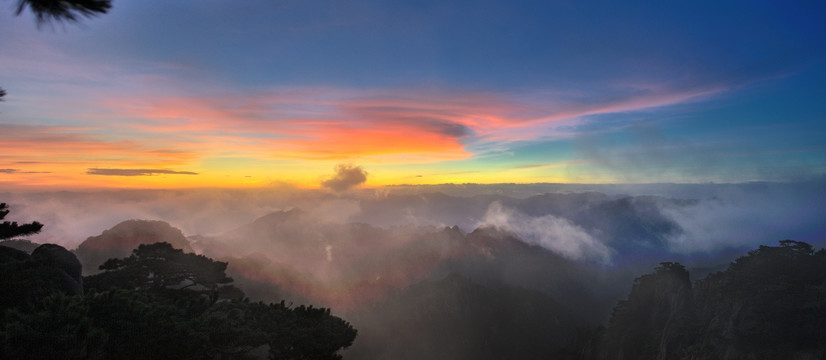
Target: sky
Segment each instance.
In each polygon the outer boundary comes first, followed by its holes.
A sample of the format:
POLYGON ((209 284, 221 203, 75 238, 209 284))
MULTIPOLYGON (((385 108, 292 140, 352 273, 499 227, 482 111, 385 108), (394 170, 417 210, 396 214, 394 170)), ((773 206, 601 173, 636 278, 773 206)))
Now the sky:
POLYGON ((373 187, 401 184, 479 183, 685 183, 807 180, 826 176, 826 5, 821 1, 693 1, 689 2, 595 1, 342 1, 114 0, 110 13, 73 24, 37 24, 29 11, 14 17, 13 2, 3 1, 0 11, 0 84, 8 93, 0 105, 0 184, 4 189, 45 190, 97 188, 246 188, 286 186, 344 191, 356 186, 373 187))

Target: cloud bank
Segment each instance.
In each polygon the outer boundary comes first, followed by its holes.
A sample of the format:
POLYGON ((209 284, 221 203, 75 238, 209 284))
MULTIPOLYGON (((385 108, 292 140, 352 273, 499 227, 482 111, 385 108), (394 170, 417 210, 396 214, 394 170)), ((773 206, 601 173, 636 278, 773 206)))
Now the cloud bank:
POLYGON ((89 236, 96 235, 122 221, 131 219, 164 220, 189 235, 210 235, 226 232, 274 211, 297 208, 306 212, 318 223, 364 223, 383 228, 413 226, 457 226, 467 233, 484 224, 508 228, 525 240, 569 257, 601 261, 609 258, 615 263, 627 252, 641 247, 656 252, 657 261, 670 254, 713 254, 721 250, 767 244, 788 238, 824 247, 826 210, 821 205, 826 199, 826 180, 802 183, 598 185, 532 184, 412 186, 360 189, 334 194, 326 190, 300 190, 285 188, 246 190, 142 190, 86 192, 74 191, 37 193, 33 192, 0 193, 0 199, 11 206, 10 221, 28 222, 37 221, 45 224, 43 231, 31 237, 33 241, 57 243, 71 248, 89 236), (622 200, 629 196, 656 195, 632 199, 622 200))
POLYGON ((551 215, 537 216, 529 216, 511 208, 504 207, 498 200, 490 205, 480 226, 488 225, 512 231, 525 241, 545 248, 571 259, 578 260, 595 260, 605 263, 610 262, 612 253, 611 249, 590 235, 582 228, 574 224, 569 220, 551 215))

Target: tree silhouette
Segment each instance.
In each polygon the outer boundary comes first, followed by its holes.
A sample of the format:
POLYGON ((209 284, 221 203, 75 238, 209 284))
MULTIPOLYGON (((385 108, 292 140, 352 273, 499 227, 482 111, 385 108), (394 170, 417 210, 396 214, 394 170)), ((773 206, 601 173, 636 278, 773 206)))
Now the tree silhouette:
POLYGON ((230 295, 230 297, 243 297, 240 292, 230 284, 234 280, 225 274, 227 263, 213 260, 207 257, 190 253, 185 253, 181 250, 173 248, 171 244, 164 242, 150 244, 142 244, 134 250, 132 255, 123 259, 109 259, 99 268, 105 272, 88 277, 90 285, 103 289, 119 287, 123 288, 140 289, 156 292, 161 292, 172 289, 206 296, 214 303, 222 295, 230 295))
POLYGON ((815 251, 809 243, 783 239, 778 246, 762 246, 735 260, 725 271, 713 273, 691 285, 687 271, 678 263, 661 263, 654 274, 644 275, 636 280, 628 299, 619 303, 606 327, 597 331, 592 342, 581 342, 582 352, 590 354, 583 359, 776 359, 809 358, 826 359, 826 336, 822 330, 826 327, 826 250, 815 251))
POLYGON ((108 260, 103 268, 107 271, 84 279, 89 291, 73 296, 53 291, 52 279, 60 279, 57 268, 45 266, 36 253, 30 257, 23 252, 0 246, 0 326, 0 358, 55 359, 249 359, 268 351, 271 359, 341 360, 340 350, 352 344, 358 333, 349 323, 330 314, 329 309, 302 305, 294 308, 282 302, 268 304, 241 299, 244 293, 228 284, 233 280, 224 274, 227 263, 174 249, 167 242, 139 246, 129 258, 108 260), (237 293, 218 301, 216 293, 233 288, 237 293))
MULTIPOLYGON (((35 17, 38 27, 46 23, 55 22, 77 22, 83 17, 89 18, 98 15, 107 13, 111 6, 111 0, 18 0, 15 11, 16 16, 20 16, 27 7, 31 10, 35 17)), ((3 101, 6 91, 0 88, 0 101, 3 101)))
POLYGON ((312 359, 341 359, 338 351, 351 345, 358 332, 348 323, 330 314, 329 309, 303 306, 292 308, 284 303, 264 304, 243 299, 243 292, 231 285, 232 279, 225 275, 227 263, 175 249, 169 243, 141 244, 130 257, 109 260, 100 267, 104 272, 84 278, 84 283, 90 291, 86 296, 89 306, 88 313, 95 325, 105 330, 108 337, 104 350, 106 357, 128 359, 182 358, 231 358, 247 356, 254 349, 268 345, 271 358, 312 359))
POLYGON ((52 294, 43 298, 28 309, 15 308, 7 310, 0 327, 0 357, 8 359, 104 359, 103 347, 106 342, 107 336, 104 330, 94 325, 89 315, 89 301, 81 296, 65 296, 58 294, 52 294))
MULTIPOLYGON (((24 236, 34 234, 39 232, 43 225, 37 221, 27 224, 20 225, 16 222, 3 221, 5 222, 0 223, 0 240, 9 239, 20 236, 24 236)), ((0 220, 3 220, 9 212, 8 207, 6 203, 0 203, 0 220)))
POLYGON ((15 12, 18 16, 28 7, 34 13, 38 26, 50 22, 77 22, 83 17, 87 18, 106 13, 111 7, 111 0, 18 0, 15 12))

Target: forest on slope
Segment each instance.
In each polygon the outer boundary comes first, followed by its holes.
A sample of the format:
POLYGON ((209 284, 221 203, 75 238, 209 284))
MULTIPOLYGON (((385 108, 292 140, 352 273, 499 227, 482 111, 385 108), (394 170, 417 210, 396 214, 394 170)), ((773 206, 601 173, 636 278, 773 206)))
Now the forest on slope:
POLYGON ((689 280, 689 272, 679 263, 663 262, 653 273, 637 278, 627 299, 618 303, 607 325, 599 329, 586 341, 575 346, 570 358, 579 359, 819 359, 826 357, 826 278, 826 249, 816 251, 807 243, 783 239, 778 246, 762 246, 737 259, 724 271, 713 273, 693 284, 689 280))
POLYGON ((214 259, 182 250, 196 248, 209 256, 226 251, 216 239, 185 236, 171 225, 158 221, 127 221, 86 240, 74 254, 56 245, 39 245, 18 239, 3 241, 2 339, 4 355, 11 358, 54 357, 55 351, 68 358, 136 358, 179 357, 219 358, 270 357, 373 359, 492 359, 514 357, 525 359, 658 359, 821 358, 826 352, 824 337, 819 331, 826 323, 826 252, 801 241, 783 240, 779 246, 762 246, 692 284, 688 268, 676 262, 663 262, 650 274, 633 279, 627 271, 586 261, 569 259, 522 240, 517 234, 490 226, 466 234, 456 227, 421 231, 376 228, 365 224, 327 224, 309 228, 300 211, 276 212, 234 232, 240 239, 268 238, 269 251, 284 255, 273 261, 262 254, 214 259), (100 259, 110 257, 94 273, 81 278, 81 263, 100 259), (331 315, 329 309, 286 304, 309 303, 332 308, 340 317, 331 315), (630 284, 631 292, 611 310, 630 284), (36 345, 44 342, 56 344, 48 349, 36 345))
MULTIPOLYGON (((5 359, 211 359, 243 359, 268 357, 278 359, 340 359, 339 350, 352 344, 357 332, 349 323, 331 314, 329 309, 310 306, 250 301, 225 273, 228 264, 174 248, 168 243, 139 244, 129 257, 109 259, 100 266, 101 273, 83 277, 81 263, 73 253, 58 245, 50 244, 36 245, 24 240, 8 240, 0 243, 0 356, 5 359), (19 248, 33 248, 31 253, 19 248)), ((19 225, 5 221, 0 228, 7 239, 39 232, 38 223, 19 225)), ((0 219, 8 213, 5 204, 0 204, 0 219)))

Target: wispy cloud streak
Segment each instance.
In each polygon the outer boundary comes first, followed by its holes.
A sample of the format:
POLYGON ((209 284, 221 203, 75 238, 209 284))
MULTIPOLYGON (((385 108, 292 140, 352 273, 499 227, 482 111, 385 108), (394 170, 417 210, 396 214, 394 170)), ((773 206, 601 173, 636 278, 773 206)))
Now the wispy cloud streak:
POLYGON ((195 172, 185 171, 177 171, 165 169, 111 169, 89 168, 86 173, 90 175, 119 176, 149 176, 162 174, 179 175, 199 175, 195 172))

